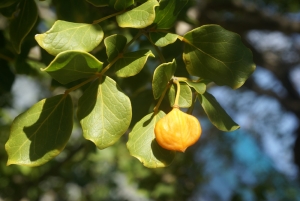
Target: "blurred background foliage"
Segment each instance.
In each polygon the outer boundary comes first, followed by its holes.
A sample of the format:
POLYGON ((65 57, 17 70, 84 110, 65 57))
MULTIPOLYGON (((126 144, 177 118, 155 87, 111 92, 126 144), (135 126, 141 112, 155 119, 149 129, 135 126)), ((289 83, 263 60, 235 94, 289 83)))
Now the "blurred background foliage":
MULTIPOLYGON (((66 200, 118 200, 143 201, 149 200, 178 201, 182 200, 219 201, 255 201, 259 200, 278 201, 293 201, 300 200, 299 172, 300 162, 300 56, 300 2, 295 0, 191 0, 182 11, 172 31, 182 34, 191 29, 206 24, 218 24, 229 30, 240 34, 245 44, 252 49, 257 69, 243 87, 234 91, 226 87, 212 86, 208 89, 241 127, 238 131, 227 133, 221 132, 211 125, 198 103, 193 112, 199 119, 203 128, 203 133, 198 143, 187 150, 186 153, 177 155, 171 166, 157 169, 147 169, 136 159, 130 156, 126 148, 127 132, 117 144, 100 151, 90 142, 83 139, 79 125, 75 124, 71 138, 65 150, 52 161, 39 167, 32 168, 13 165, 6 166, 7 156, 3 146, 8 138, 10 124, 15 117, 40 99, 62 92, 65 88, 38 70, 49 64, 53 57, 38 47, 34 39, 34 34, 46 32, 56 20, 90 23, 95 20, 116 12, 108 7, 96 8, 84 0, 47 0, 37 1, 39 17, 34 27, 25 39, 20 54, 14 53, 9 36, 8 29, 18 4, 15 0, 7 7, 0 9, 0 189, 0 200, 10 201, 17 200, 39 200, 43 201, 66 200)), ((133 103, 133 118, 132 125, 152 110, 154 103, 151 88, 152 73, 159 62, 152 58, 140 74, 136 76, 124 79, 114 77, 133 103)), ((175 57, 179 67, 175 73, 182 76, 187 75, 182 59, 182 45, 179 41, 164 48, 163 53, 168 62, 175 57)), ((100 23, 106 36, 117 33, 129 36, 134 35, 136 29, 119 29, 113 18, 100 23)), ((100 61, 106 62, 104 43, 92 51, 100 61)), ((132 48, 139 49, 152 49, 145 38, 141 38, 132 48)), ((75 104, 81 92, 77 91, 72 94, 75 104)), ((170 107, 165 103, 164 107, 170 107)))

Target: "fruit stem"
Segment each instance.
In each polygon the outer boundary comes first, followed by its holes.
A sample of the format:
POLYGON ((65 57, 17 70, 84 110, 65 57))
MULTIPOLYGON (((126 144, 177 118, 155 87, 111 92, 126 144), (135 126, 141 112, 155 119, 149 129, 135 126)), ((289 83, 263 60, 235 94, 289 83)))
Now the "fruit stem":
POLYGON ((177 78, 175 77, 173 77, 173 84, 174 82, 177 86, 177 89, 175 101, 173 107, 174 108, 179 108, 179 103, 180 89, 180 84, 177 78))

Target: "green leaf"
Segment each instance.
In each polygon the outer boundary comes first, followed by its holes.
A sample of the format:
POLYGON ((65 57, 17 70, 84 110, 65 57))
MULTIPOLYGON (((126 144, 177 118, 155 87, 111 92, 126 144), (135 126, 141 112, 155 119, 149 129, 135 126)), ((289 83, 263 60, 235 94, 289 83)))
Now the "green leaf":
POLYGON ((103 149, 113 144, 125 133, 129 126, 131 121, 132 116, 131 105, 129 98, 123 93, 117 85, 115 81, 110 78, 106 76, 101 77, 103 78, 98 79, 92 83, 89 87, 83 94, 78 103, 78 111, 77 115, 80 121, 83 130, 83 134, 85 138, 95 143, 95 144, 99 149, 103 149))
POLYGON ((158 0, 148 0, 148 1, 137 7, 120 15, 116 16, 116 18, 117 22, 120 27, 142 28, 144 28, 152 24, 154 20, 155 16, 155 7, 159 5, 157 1, 158 0))
POLYGON ((231 118, 226 112, 220 105, 217 101, 214 96, 213 96, 207 92, 203 93, 205 94, 199 94, 198 97, 201 104, 205 112, 212 123, 214 125, 220 130, 225 131, 233 131, 239 128, 240 128, 240 126, 234 122, 231 118))
POLYGON ((126 45, 127 41, 126 37, 122 35, 116 34, 114 35, 109 36, 104 39, 104 43, 106 48, 106 53, 108 57, 108 62, 110 62, 116 58, 123 50, 126 45))
POLYGON ((66 51, 57 55, 54 60, 50 63, 48 67, 41 70, 45 71, 50 74, 52 78, 63 84, 67 84, 67 83, 81 79, 90 77, 94 75, 102 69, 102 65, 103 63, 98 60, 92 55, 88 53, 84 52, 76 51, 66 51))
POLYGON ((119 77, 128 77, 133 76, 139 73, 142 69, 146 63, 149 56, 154 57, 154 56, 151 51, 152 50, 138 50, 140 51, 125 53, 122 58, 118 59, 117 61, 113 66, 115 70, 116 75, 119 77))
POLYGON ((172 62, 164 63, 158 66, 155 70, 153 74, 153 77, 152 86, 154 98, 157 99, 160 97, 167 86, 168 83, 174 74, 176 69, 176 62, 174 58, 172 62))
POLYGON ((186 43, 183 56, 188 72, 192 75, 211 80, 220 85, 226 85, 231 87, 234 89, 238 88, 243 85, 243 84, 255 69, 255 64, 253 63, 252 54, 250 50, 244 46, 239 35, 232 32, 228 31, 217 25, 205 25, 191 31, 184 35, 184 41, 186 43))
POLYGON ((157 32, 151 32, 150 35, 150 39, 156 46, 163 47, 173 43, 177 40, 178 36, 179 35, 171 33, 157 32))
POLYGON ((134 0, 109 0, 109 5, 115 9, 118 10, 123 10, 134 4, 134 0))
POLYGON ((109 4, 108 0, 85 0, 96 7, 104 7, 109 5, 109 4))
POLYGON ((9 28, 10 41, 12 42, 12 45, 15 51, 19 54, 20 54, 21 50, 21 46, 25 38, 29 33, 34 26, 36 22, 38 17, 38 13, 36 4, 35 4, 34 0, 22 0, 19 6, 19 10, 17 11, 16 16, 11 22, 9 28))
POLYGON ((98 25, 79 23, 75 23, 58 20, 54 24, 50 30, 43 34, 36 34, 35 38, 39 45, 46 50, 49 54, 56 55, 64 51, 69 50, 75 50, 88 52, 92 50, 99 45, 103 38, 104 34, 102 28, 98 25))
POLYGON ((159 29, 168 29, 172 28, 176 20, 178 15, 182 9, 188 2, 190 0, 161 0, 159 4, 160 4, 159 7, 156 8, 156 16, 154 22, 155 25, 156 23, 156 28, 159 29))
MULTIPOLYGON (((180 91, 179 102, 178 104, 180 108, 189 108, 192 104, 192 92, 189 86, 185 83, 180 82, 180 91)), ((169 90, 168 94, 169 102, 170 100, 170 104, 171 108, 173 106, 175 102, 176 93, 175 86, 177 85, 172 84, 172 85, 169 90)))
POLYGON ((154 130, 156 124, 158 120, 165 116, 165 114, 163 111, 159 111, 155 116, 153 113, 147 115, 143 118, 134 126, 132 130, 129 134, 129 138, 127 143, 127 147, 131 155, 135 157, 142 162, 145 167, 152 168, 165 167, 169 165, 173 160, 175 156, 175 152, 173 151, 167 150, 159 146, 155 139, 155 135, 154 130))
POLYGON ((0 4, 0 8, 3 8, 8 7, 19 1, 22 1, 20 0, 1 0, 0 4))
POLYGON ((189 86, 195 89, 197 93, 202 94, 206 91, 206 84, 202 82, 195 82, 188 80, 186 81, 185 81, 189 86))
POLYGON ((16 117, 12 124, 10 136, 5 146, 9 158, 8 159, 7 165, 16 164, 30 166, 39 166, 49 161, 61 152, 64 148, 71 134, 73 125, 73 107, 71 97, 68 95, 58 95, 53 97, 41 100, 28 110, 16 117))

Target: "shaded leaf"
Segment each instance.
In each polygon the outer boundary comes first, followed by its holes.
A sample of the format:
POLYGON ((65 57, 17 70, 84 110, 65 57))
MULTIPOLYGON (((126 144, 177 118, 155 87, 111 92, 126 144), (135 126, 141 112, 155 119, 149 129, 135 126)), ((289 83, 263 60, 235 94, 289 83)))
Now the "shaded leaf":
POLYGON ((109 5, 115 9, 118 10, 123 10, 134 4, 134 0, 109 0, 109 5))
POLYGON ((178 15, 182 9, 188 2, 190 0, 161 0, 159 4, 159 7, 156 8, 156 16, 154 22, 155 25, 156 23, 156 28, 159 29, 170 29, 174 24, 176 20, 178 15))
POLYGON ((178 36, 179 35, 171 33, 157 32, 151 32, 150 34, 150 38, 151 40, 156 46, 163 47, 173 43, 177 40, 178 36))
POLYGON ((104 39, 104 43, 106 48, 106 53, 108 57, 108 62, 110 62, 118 56, 123 50, 126 45, 127 41, 126 37, 122 35, 116 34, 114 35, 109 36, 104 39))
POLYGON ((234 122, 231 118, 216 100, 215 97, 207 92, 203 93, 205 94, 199 94, 198 97, 201 104, 205 112, 212 123, 214 125, 220 130, 225 131, 233 131, 239 128, 240 128, 240 126, 234 122))
POLYGON ((19 115, 12 123, 10 135, 5 147, 9 157, 6 165, 15 164, 30 166, 39 166, 49 161, 61 152, 64 148, 71 134, 73 125, 73 107, 71 97, 68 95, 58 95, 53 97, 41 100, 30 108, 30 109, 19 115))
POLYGON ((123 57, 119 59, 118 60, 113 66, 115 70, 116 75, 119 77, 128 77, 133 76, 140 72, 146 63, 149 56, 154 57, 154 56, 151 51, 152 50, 138 50, 140 51, 132 52, 131 52, 123 54, 123 57))
POLYGON ((36 22, 38 17, 38 13, 36 4, 35 4, 34 0, 22 0, 19 6, 19 8, 15 14, 15 18, 11 21, 9 28, 10 41, 12 42, 12 45, 15 51, 19 54, 21 51, 21 46, 25 38, 29 33, 34 26, 36 22))
POLYGON ((157 99, 160 97, 167 86, 168 83, 174 74, 176 69, 176 62, 174 58, 172 62, 164 63, 158 66, 155 70, 153 74, 153 77, 152 86, 154 98, 157 99))
POLYGON ((173 160, 175 156, 175 152, 165 149, 159 146, 155 139, 155 135, 154 130, 156 124, 158 120, 165 116, 165 114, 163 111, 159 111, 157 114, 151 113, 142 118, 133 128, 129 134, 129 138, 127 143, 127 147, 131 155, 135 157, 142 162, 145 167, 152 168, 165 167, 169 165, 173 160))
POLYGON ((77 115, 83 130, 83 134, 85 138, 93 142, 99 149, 103 149, 113 144, 125 133, 129 126, 131 121, 132 116, 131 105, 129 98, 120 90, 115 81, 105 75, 92 83, 89 87, 83 94, 78 103, 78 111, 77 115))
POLYGON ((252 54, 250 50, 244 46, 239 35, 232 32, 228 31, 217 25, 205 25, 191 31, 184 35, 184 41, 186 43, 183 56, 188 72, 192 75, 211 80, 220 85, 226 85, 231 87, 234 89, 238 88, 243 85, 243 84, 255 69, 255 64, 253 63, 252 54))
POLYGON ((149 0, 137 7, 120 15, 116 16, 116 18, 117 22, 120 27, 142 28, 144 28, 152 24, 154 20, 155 16, 155 7, 159 5, 157 1, 158 0, 149 0))
POLYGON ((186 81, 185 81, 189 86, 195 89, 197 93, 202 94, 206 91, 206 84, 202 82, 195 82, 188 80, 186 81))
POLYGON ((22 1, 20 0, 1 0, 0 4, 0 8, 3 8, 8 7, 19 1, 22 1))
POLYGON ((50 63, 48 67, 41 70, 45 71, 50 74, 52 78, 63 84, 67 84, 68 83, 79 79, 91 77, 101 70, 102 68, 103 63, 98 60, 92 55, 88 53, 79 51, 66 51, 57 55, 54 60, 50 63))
MULTIPOLYGON (((189 108, 192 104, 192 92, 189 86, 185 83, 180 82, 180 93, 179 100, 178 104, 180 108, 189 108)), ((170 105, 172 108, 175 102, 176 93, 177 89, 177 85, 173 84, 172 85, 169 90, 168 94, 169 102, 170 100, 170 105), (176 85, 176 90, 175 88, 176 85)))
POLYGON ((97 7, 104 7, 109 5, 109 4, 108 0, 85 0, 88 2, 97 7))
POLYGON ((101 27, 98 25, 79 23, 75 23, 58 20, 54 24, 51 29, 46 32, 42 34, 36 34, 35 38, 39 45, 46 50, 49 54, 56 55, 64 51, 69 50, 75 50, 88 52, 92 50, 99 45, 103 38, 104 34, 101 27))

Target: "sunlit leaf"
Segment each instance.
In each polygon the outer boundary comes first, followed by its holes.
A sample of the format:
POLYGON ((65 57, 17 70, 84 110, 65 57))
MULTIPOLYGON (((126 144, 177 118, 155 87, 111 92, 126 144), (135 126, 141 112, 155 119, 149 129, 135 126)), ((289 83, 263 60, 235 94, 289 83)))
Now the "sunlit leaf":
POLYGON ((9 28, 10 42, 11 40, 14 50, 19 54, 21 51, 21 46, 25 38, 31 30, 35 24, 37 20, 38 16, 38 13, 36 3, 32 0, 22 0, 20 4, 14 18, 11 22, 9 28))
POLYGON ((95 143, 95 144, 99 149, 103 149, 113 144, 125 133, 129 126, 131 121, 132 116, 131 105, 129 98, 123 93, 117 85, 115 81, 110 78, 106 76, 101 77, 103 78, 98 79, 92 83, 89 87, 83 94, 78 103, 78 111, 77 115, 80 121, 83 130, 83 134, 85 138, 95 143))
POLYGON ((244 46, 239 35, 232 32, 228 31, 217 25, 205 25, 191 31, 184 35, 184 42, 186 43, 183 56, 188 72, 192 75, 211 80, 220 85, 226 85, 231 87, 234 89, 238 88, 243 85, 243 84, 255 69, 255 64, 253 63, 252 54, 250 50, 244 46))
POLYGON ((73 125, 73 108, 72 101, 69 95, 58 95, 53 97, 41 100, 25 112, 19 115, 12 123, 10 136, 5 146, 9 158, 8 159, 7 165, 16 164, 30 166, 39 166, 49 161, 61 152, 64 148, 71 134, 73 125))
POLYGON ((102 41, 104 34, 101 27, 96 24, 89 24, 68 22, 59 20, 54 23, 51 29, 46 32, 42 34, 36 34, 35 38, 39 45, 46 50, 49 54, 56 55, 64 51, 69 50, 75 50, 88 52, 94 49, 102 41))
POLYGON ((205 94, 199 94, 198 97, 201 104, 205 112, 212 123, 214 125, 220 130, 225 131, 233 131, 241 127, 232 120, 232 119, 221 106, 217 101, 214 96, 213 96, 207 92, 203 93, 205 94))
POLYGON ((134 0, 109 0, 109 5, 115 9, 118 10, 123 10, 134 4, 134 0))
POLYGON ((67 84, 68 83, 79 79, 86 78, 93 76, 97 72, 98 72, 102 69, 102 65, 103 63, 98 60, 92 55, 88 53, 79 51, 66 51, 57 55, 54 60, 50 63, 48 67, 41 70, 45 71, 50 74, 52 78, 63 84, 67 84))
POLYGON ((155 116, 153 113, 147 115, 143 118, 137 123, 129 134, 129 138, 127 143, 127 147, 131 155, 135 157, 141 161, 143 165, 149 168, 155 168, 168 166, 173 160, 175 155, 175 152, 165 149, 159 146, 155 139, 155 135, 154 130, 156 122, 160 119, 166 115, 163 111, 159 111, 155 116))
POLYGON ((202 82, 195 82, 188 80, 186 81, 185 81, 190 87, 194 88, 197 92, 197 93, 202 94, 206 91, 206 84, 202 82))
MULTIPOLYGON (((189 86, 185 83, 180 82, 180 93, 179 100, 178 104, 180 108, 189 108, 192 104, 192 92, 189 86)), ((176 94, 177 88, 176 86, 176 90, 175 87, 176 85, 173 84, 170 88, 169 93, 168 91, 168 96, 170 103, 171 108, 174 105, 175 101, 176 94)))
POLYGON ((144 28, 152 24, 154 20, 155 16, 155 7, 159 5, 157 1, 158 0, 149 0, 147 1, 141 5, 116 17, 117 22, 120 27, 142 28, 144 28))
POLYGON ((154 57, 153 52, 152 54, 151 50, 138 50, 140 51, 125 53, 122 58, 119 59, 113 66, 115 70, 116 75, 119 77, 128 77, 133 76, 140 72, 145 65, 147 61, 148 57, 154 57))
POLYGON ((104 7, 109 5, 109 1, 107 0, 85 0, 88 2, 97 7, 104 7))
POLYGON ((176 62, 174 58, 172 62, 164 63, 158 66, 155 70, 153 74, 153 77, 152 86, 154 98, 157 99, 160 97, 167 86, 168 83, 174 74, 176 69, 176 62))
POLYGON ((178 36, 179 35, 171 33, 157 32, 151 32, 150 34, 150 38, 151 40, 156 46, 163 47, 173 43, 177 40, 178 36))
POLYGON ((154 22, 155 25, 156 23, 156 28, 159 29, 170 29, 174 24, 176 20, 178 15, 182 9, 187 3, 190 0, 161 0, 159 4, 159 7, 156 8, 156 16, 154 22))
POLYGON ((108 62, 110 62, 118 56, 123 50, 126 45, 127 41, 126 37, 122 35, 116 34, 114 35, 109 36, 104 39, 104 43, 106 48, 106 53, 108 57, 108 62))

